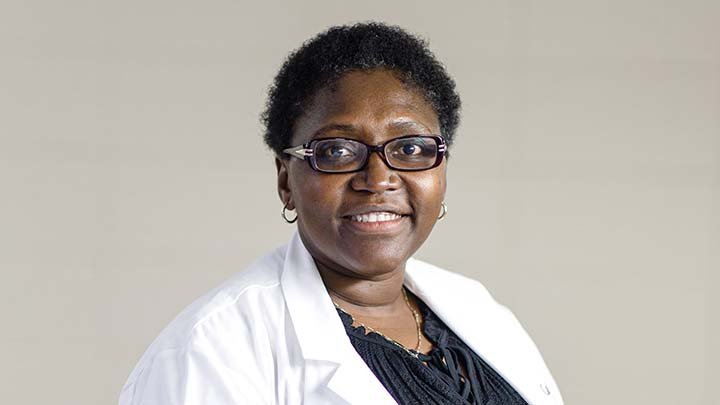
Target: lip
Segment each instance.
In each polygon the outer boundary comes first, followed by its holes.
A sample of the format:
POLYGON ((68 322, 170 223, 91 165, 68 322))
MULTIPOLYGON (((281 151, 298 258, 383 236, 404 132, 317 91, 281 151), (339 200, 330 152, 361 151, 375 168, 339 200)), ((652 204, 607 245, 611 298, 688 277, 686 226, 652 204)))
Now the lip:
POLYGON ((410 219, 406 214, 390 221, 367 222, 360 222, 352 220, 351 217, 343 217, 343 223, 355 233, 372 234, 393 234, 397 233, 403 229, 410 219))
POLYGON ((363 205, 357 205, 345 212, 341 215, 344 219, 348 219, 354 215, 360 215, 367 214, 373 212, 387 212, 394 213, 403 217, 411 216, 411 212, 408 208, 402 207, 398 205, 392 204, 365 204, 363 205))
POLYGON ((354 233, 358 234, 381 235, 391 235, 399 233, 411 222, 412 210, 405 205, 385 202, 382 203, 376 203, 352 205, 347 211, 344 211, 341 217, 344 227, 348 228, 354 233), (352 220, 352 216, 372 213, 385 212, 400 215, 400 218, 388 221, 368 222, 360 222, 352 220))

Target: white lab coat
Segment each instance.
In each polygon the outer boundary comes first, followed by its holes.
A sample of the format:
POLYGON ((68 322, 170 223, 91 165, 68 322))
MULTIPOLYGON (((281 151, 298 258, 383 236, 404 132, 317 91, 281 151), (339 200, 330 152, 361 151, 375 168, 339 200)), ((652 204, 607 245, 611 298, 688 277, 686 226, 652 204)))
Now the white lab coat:
MULTIPOLYGON (((259 260, 221 286, 193 303, 174 320, 150 346, 130 375, 120 395, 119 405, 140 405, 321 404, 394 404, 394 401, 354 349, 310 255, 296 233, 290 243, 259 260)), ((480 283, 411 258, 407 263, 405 285, 420 298, 471 348, 498 372, 532 405, 563 405, 561 395, 537 348, 510 311, 497 303, 480 283)))

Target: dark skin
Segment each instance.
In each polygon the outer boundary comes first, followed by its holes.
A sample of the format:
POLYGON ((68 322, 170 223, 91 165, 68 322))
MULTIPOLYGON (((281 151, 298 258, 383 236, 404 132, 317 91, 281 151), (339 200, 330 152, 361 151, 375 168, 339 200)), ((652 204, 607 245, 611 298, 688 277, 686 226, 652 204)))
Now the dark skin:
MULTIPOLYGON (((297 209, 299 234, 304 244, 313 257, 326 287, 333 300, 353 316, 356 325, 363 323, 409 348, 415 348, 417 343, 417 324, 403 297, 402 290, 406 262, 428 237, 437 219, 446 189, 446 159, 438 167, 424 171, 404 172, 390 169, 376 153, 372 153, 365 169, 357 173, 329 174, 313 171, 304 160, 286 158, 276 159, 279 196, 288 209, 297 209), (358 225, 351 216, 370 212, 391 212, 402 217, 372 229, 358 225)), ((352 138, 373 145, 407 134, 440 134, 438 117, 431 106, 418 91, 403 82, 392 72, 385 70, 348 72, 332 85, 318 91, 305 113, 295 123, 292 142, 293 147, 315 138, 338 137, 352 138)), ((427 352, 432 348, 429 341, 423 338, 420 351, 427 352)), ((416 304, 411 300, 411 305, 417 310, 416 304)))

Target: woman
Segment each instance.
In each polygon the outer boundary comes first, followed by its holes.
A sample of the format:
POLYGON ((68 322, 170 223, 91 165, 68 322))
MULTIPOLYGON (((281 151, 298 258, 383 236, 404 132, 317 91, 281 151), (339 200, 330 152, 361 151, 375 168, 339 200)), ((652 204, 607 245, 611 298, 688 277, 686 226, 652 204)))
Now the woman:
POLYGON ((422 41, 395 27, 372 23, 332 28, 306 43, 287 60, 274 81, 264 119, 267 129, 264 140, 276 152, 277 184, 286 222, 297 223, 297 232, 289 244, 276 250, 186 309, 153 343, 128 379, 119 404, 263 404, 268 403, 351 404, 562 404, 561 395, 535 346, 511 313, 494 301, 480 283, 410 258, 430 234, 437 220, 447 214, 445 202, 447 156, 459 119, 460 103, 453 82, 422 41))

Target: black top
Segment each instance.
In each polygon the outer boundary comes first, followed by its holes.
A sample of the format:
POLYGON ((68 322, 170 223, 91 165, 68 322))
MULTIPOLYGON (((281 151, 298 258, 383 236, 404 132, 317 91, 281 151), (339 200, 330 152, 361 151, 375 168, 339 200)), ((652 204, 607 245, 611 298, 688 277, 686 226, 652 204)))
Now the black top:
POLYGON ((424 334, 435 346, 427 355, 420 353, 415 357, 378 334, 373 332, 366 334, 365 328, 352 326, 353 318, 338 308, 338 312, 354 347, 378 379, 399 404, 427 404, 528 405, 525 400, 499 375, 446 326, 420 299, 416 299, 424 319, 423 330, 424 334))

